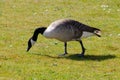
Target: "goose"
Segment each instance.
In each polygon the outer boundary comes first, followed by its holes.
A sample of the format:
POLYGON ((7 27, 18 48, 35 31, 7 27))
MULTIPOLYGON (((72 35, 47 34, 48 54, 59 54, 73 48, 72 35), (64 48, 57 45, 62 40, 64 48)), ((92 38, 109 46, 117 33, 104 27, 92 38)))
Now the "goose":
POLYGON ((53 22, 47 27, 42 27, 36 28, 33 35, 28 41, 28 44, 27 53, 33 45, 34 45, 37 40, 38 36, 39 33, 47 38, 54 39, 56 39, 62 42, 64 42, 64 54, 61 55, 65 55, 68 54, 67 49, 67 42, 72 41, 78 41, 80 43, 82 50, 83 51, 79 54, 77 55, 80 56, 84 56, 86 48, 85 50, 85 48, 83 44, 82 39, 83 38, 89 37, 95 35, 99 37, 101 37, 101 30, 97 28, 91 27, 82 23, 81 23, 78 21, 70 19, 61 19, 57 20, 53 22))

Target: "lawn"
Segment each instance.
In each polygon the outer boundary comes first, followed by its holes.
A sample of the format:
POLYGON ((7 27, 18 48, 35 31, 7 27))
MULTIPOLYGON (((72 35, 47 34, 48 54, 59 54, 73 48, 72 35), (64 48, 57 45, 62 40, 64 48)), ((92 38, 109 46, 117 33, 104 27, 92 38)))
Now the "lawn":
POLYGON ((0 80, 119 80, 120 78, 120 0, 63 0, 9 0, 0 0, 0 80), (87 50, 86 51, 85 57, 78 57, 76 54, 81 52, 81 48, 78 42, 69 42, 68 45, 68 50, 69 54, 67 56, 63 57, 58 57, 58 55, 63 53, 64 50, 63 43, 57 40, 53 39, 47 39, 41 35, 40 34, 37 43, 33 46, 29 52, 26 52, 27 44, 28 39, 32 36, 34 29, 38 27, 43 26, 47 27, 52 22, 56 20, 62 18, 68 18, 76 20, 88 25, 98 28, 102 30, 102 37, 100 38, 96 37, 92 37, 84 39, 83 38, 83 42, 87 50))

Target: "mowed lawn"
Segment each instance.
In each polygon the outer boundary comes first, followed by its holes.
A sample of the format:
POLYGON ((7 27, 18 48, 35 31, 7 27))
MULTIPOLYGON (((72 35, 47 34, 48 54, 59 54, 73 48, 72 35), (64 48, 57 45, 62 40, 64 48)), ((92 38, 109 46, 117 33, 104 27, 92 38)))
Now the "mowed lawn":
POLYGON ((120 78, 120 0, 0 0, 0 80, 119 80, 120 78), (57 40, 53 39, 47 39, 44 37, 40 35, 39 36, 37 43, 33 46, 29 52, 26 52, 27 44, 28 39, 32 36, 33 33, 35 28, 42 26, 46 26, 46 27, 52 22, 56 20, 63 18, 68 18, 76 20, 88 25, 98 28, 102 30, 102 36, 101 38, 97 37, 92 37, 84 39, 83 38, 83 42, 87 50, 86 51, 85 57, 82 58, 75 55, 81 52, 81 47, 79 43, 74 41, 68 43, 68 50, 69 54, 67 56, 63 57, 58 57, 58 55, 63 53, 64 51, 63 43, 57 40))

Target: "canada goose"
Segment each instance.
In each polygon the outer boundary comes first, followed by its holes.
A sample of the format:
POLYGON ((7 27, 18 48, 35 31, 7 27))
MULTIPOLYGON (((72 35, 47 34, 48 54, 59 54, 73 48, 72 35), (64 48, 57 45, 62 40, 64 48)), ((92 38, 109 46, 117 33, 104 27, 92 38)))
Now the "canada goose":
POLYGON ((63 55, 69 54, 67 52, 67 42, 70 41, 78 41, 81 45, 82 49, 82 53, 78 55, 80 56, 84 56, 85 50, 85 49, 82 42, 81 38, 88 37, 93 35, 97 35, 99 38, 101 35, 101 30, 96 28, 91 27, 87 25, 81 23, 77 21, 69 19, 59 19, 61 20, 57 20, 51 23, 47 28, 45 27, 40 27, 36 29, 35 30, 33 36, 29 39, 28 44, 28 46, 27 51, 31 50, 30 49, 34 44, 37 40, 38 36, 39 32, 40 33, 47 38, 53 38, 58 40, 64 42, 64 53, 63 55))

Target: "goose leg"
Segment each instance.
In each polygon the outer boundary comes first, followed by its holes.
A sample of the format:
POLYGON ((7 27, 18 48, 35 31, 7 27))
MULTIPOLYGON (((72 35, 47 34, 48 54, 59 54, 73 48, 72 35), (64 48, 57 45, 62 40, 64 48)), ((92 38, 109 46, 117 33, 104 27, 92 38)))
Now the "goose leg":
POLYGON ((68 54, 67 51, 67 42, 64 42, 64 55, 68 54))
POLYGON ((65 56, 67 53, 68 55, 67 50, 67 42, 64 42, 64 54, 58 55, 61 56, 65 56))
POLYGON ((82 49, 82 53, 77 56, 79 56, 83 57, 85 53, 85 48, 81 40, 79 42, 81 45, 82 49))

